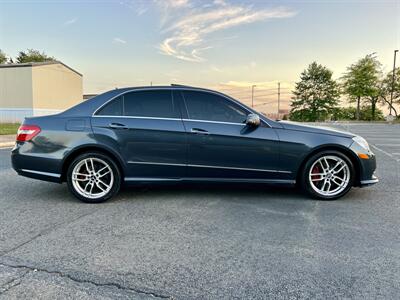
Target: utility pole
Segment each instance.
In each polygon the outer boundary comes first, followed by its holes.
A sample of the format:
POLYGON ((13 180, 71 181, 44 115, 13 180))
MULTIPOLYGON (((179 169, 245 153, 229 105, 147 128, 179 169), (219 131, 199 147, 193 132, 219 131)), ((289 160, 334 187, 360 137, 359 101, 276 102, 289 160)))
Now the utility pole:
POLYGON ((280 82, 278 82, 278 118, 276 119, 280 119, 280 82))
POLYGON ((252 85, 252 95, 251 95, 252 109, 254 106, 254 89, 256 86, 257 85, 252 85))
POLYGON ((400 50, 394 50, 394 61, 393 66, 392 83, 390 99, 390 110, 389 115, 392 115, 393 96, 394 91, 395 77, 396 62, 396 58, 397 52, 400 50))

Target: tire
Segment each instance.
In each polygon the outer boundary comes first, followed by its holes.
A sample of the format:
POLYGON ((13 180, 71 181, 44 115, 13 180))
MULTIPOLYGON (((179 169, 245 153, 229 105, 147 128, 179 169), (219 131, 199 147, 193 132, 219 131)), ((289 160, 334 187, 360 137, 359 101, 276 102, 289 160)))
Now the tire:
POLYGON ((303 190, 313 198, 323 200, 335 200, 345 195, 353 187, 355 176, 355 171, 354 166, 350 159, 341 152, 333 150, 328 150, 317 153, 308 159, 302 170, 300 183, 303 190))
POLYGON ((121 185, 121 173, 115 162, 107 155, 97 152, 86 152, 75 158, 69 166, 67 172, 67 184, 70 192, 78 199, 86 203, 99 203, 104 202, 111 198, 118 193, 121 185), (95 172, 91 172, 94 166, 95 172))

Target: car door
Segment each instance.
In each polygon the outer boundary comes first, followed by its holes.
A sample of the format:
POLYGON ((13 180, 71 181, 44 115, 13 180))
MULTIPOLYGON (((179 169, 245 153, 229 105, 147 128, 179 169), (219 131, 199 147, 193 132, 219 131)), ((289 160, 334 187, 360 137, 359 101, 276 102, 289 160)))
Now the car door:
POLYGON ((191 90, 182 90, 181 94, 186 110, 183 121, 188 135, 188 177, 205 179, 209 178, 250 180, 257 179, 275 179, 280 178, 282 174, 279 170, 279 144, 278 137, 274 129, 264 122, 258 127, 250 127, 245 124, 246 117, 250 112, 233 101, 216 93, 191 90))
POLYGON ((185 176, 186 160, 186 135, 179 108, 172 97, 172 91, 168 89, 141 90, 132 91, 119 96, 100 109, 92 119, 92 125, 94 132, 99 139, 111 140, 125 161, 127 168, 126 180, 156 180, 170 178, 181 178, 185 176))

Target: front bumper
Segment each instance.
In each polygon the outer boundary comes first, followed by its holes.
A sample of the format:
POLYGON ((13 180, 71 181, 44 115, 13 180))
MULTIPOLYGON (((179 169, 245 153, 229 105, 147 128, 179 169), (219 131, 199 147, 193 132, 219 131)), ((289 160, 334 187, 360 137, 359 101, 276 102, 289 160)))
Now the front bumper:
POLYGON ((379 179, 374 175, 372 175, 372 178, 367 180, 361 180, 360 183, 360 187, 370 186, 371 185, 375 184, 379 182, 379 179))
POLYGON ((356 143, 354 143, 349 147, 355 154, 358 160, 359 168, 358 184, 356 183, 357 186, 363 187, 375 184, 379 182, 379 180, 376 176, 375 173, 377 165, 376 160, 376 156, 372 151, 368 151, 360 146, 356 143), (368 158, 361 158, 364 154, 368 158))

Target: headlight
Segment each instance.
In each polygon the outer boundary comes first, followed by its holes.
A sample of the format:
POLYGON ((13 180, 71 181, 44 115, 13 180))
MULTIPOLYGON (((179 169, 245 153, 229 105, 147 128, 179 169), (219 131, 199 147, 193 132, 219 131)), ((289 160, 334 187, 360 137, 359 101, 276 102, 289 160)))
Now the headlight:
POLYGON ((365 139, 360 136, 355 136, 357 137, 353 137, 353 141, 360 145, 360 146, 368 151, 370 151, 370 148, 368 143, 365 139))

